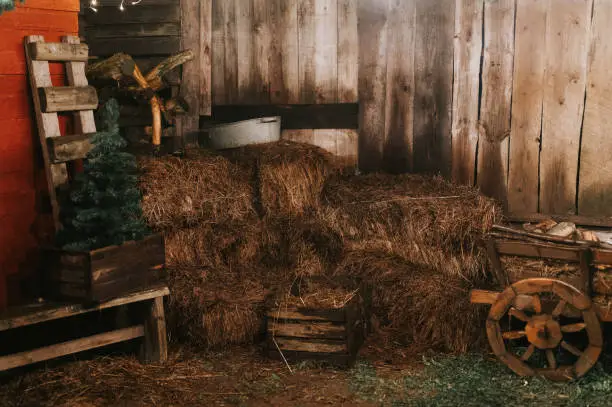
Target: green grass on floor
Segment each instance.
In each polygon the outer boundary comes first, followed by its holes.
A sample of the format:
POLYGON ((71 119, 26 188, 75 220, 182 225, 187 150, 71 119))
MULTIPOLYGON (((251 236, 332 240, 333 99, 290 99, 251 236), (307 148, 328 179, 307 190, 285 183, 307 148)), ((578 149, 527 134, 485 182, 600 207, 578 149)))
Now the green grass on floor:
POLYGON ((388 379, 377 377, 375 369, 365 363, 358 364, 351 372, 351 390, 363 399, 380 405, 414 407, 497 406, 536 406, 540 407, 553 406, 557 407, 574 406, 586 407, 597 406, 612 406, 612 370, 602 363, 596 366, 585 378, 569 383, 555 383, 539 378, 523 378, 516 375, 495 359, 487 359, 480 355, 465 355, 461 356, 442 356, 426 359, 424 369, 420 372, 408 375, 402 378, 388 379))

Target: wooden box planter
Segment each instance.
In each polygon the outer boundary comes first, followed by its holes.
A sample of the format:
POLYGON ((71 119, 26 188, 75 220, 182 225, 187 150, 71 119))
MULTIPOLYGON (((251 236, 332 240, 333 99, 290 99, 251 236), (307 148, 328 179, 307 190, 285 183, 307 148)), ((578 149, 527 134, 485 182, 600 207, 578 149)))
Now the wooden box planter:
POLYGON ((338 366, 349 366, 353 364, 358 352, 364 341, 369 327, 369 293, 365 291, 364 295, 356 294, 342 309, 306 308, 288 306, 277 309, 270 309, 267 313, 267 340, 266 347, 268 356, 275 359, 279 359, 283 357, 289 361, 314 360, 324 361, 338 366))
POLYGON ((153 286, 161 280, 161 275, 165 262, 165 252, 163 236, 155 234, 138 241, 132 241, 116 246, 111 246, 86 252, 72 251, 57 249, 47 249, 44 253, 45 292, 51 299, 72 300, 88 303, 98 303, 118 297, 137 289, 143 289, 153 286))

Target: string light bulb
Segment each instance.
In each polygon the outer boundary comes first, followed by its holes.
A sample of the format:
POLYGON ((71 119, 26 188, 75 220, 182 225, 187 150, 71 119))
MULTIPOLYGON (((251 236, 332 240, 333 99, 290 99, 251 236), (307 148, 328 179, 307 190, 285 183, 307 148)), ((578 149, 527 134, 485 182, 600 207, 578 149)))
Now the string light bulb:
POLYGON ((119 5, 119 10, 123 12, 125 9, 124 4, 124 0, 121 0, 120 7, 119 5))
POLYGON ((96 12, 98 11, 96 7, 94 6, 97 6, 97 0, 90 0, 90 4, 89 8, 93 11, 96 12))

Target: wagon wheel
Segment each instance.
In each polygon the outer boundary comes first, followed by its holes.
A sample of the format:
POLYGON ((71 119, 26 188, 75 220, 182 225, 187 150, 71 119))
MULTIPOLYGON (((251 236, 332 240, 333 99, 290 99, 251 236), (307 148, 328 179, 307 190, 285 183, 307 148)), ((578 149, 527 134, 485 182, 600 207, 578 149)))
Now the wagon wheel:
POLYGON ((558 280, 546 278, 535 278, 522 280, 511 285, 499 295, 497 300, 491 307, 486 324, 488 340, 495 355, 513 371, 522 376, 540 375, 553 380, 569 380, 580 377, 587 373, 598 360, 603 344, 601 326, 590 299, 573 286, 558 280), (499 322, 506 315, 524 323, 524 329, 503 332, 499 322), (563 326, 559 320, 569 304, 578 310, 579 322, 572 322, 563 326), (544 352, 547 368, 530 367, 529 361, 536 352, 544 352), (571 333, 585 332, 588 338, 588 345, 583 349, 572 343, 571 333), (512 341, 527 339, 528 349, 521 356, 509 346, 512 341), (575 363, 562 365, 558 363, 557 358, 560 348, 577 359, 575 363))

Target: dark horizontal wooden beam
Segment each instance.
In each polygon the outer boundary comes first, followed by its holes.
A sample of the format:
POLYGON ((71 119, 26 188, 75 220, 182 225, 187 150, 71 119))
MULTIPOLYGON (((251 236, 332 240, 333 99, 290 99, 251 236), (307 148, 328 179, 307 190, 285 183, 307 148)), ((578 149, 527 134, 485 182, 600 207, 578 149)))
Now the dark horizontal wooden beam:
POLYGON ((107 25, 133 23, 139 24, 146 23, 180 22, 180 7, 177 0, 175 4, 163 5, 144 5, 144 3, 135 7, 127 7, 123 12, 117 6, 106 6, 98 7, 96 13, 92 10, 86 9, 84 15, 85 20, 88 25, 107 25))
POLYGON ((358 129, 359 104, 354 103, 338 104, 300 105, 248 105, 212 106, 212 121, 225 123, 251 119, 261 117, 280 116, 282 129, 358 129))
POLYGON ((73 87, 75 86, 66 86, 62 87, 55 87, 39 88, 40 102, 42 111, 47 113, 52 112, 73 111, 92 110, 96 109, 98 105, 98 96, 95 88, 91 86, 73 87))
POLYGON ((168 55, 176 53, 180 51, 180 36, 162 36, 160 37, 142 37, 126 38, 88 39, 91 54, 97 56, 108 56, 120 52, 126 53, 134 57, 143 56, 147 56, 168 55))
POLYGON ((577 215, 552 215, 533 213, 529 214, 523 213, 508 213, 506 216, 507 220, 511 222, 518 222, 522 223, 529 222, 539 222, 548 219, 552 219, 558 222, 572 222, 579 226, 584 226, 608 228, 612 228, 612 217, 583 216, 577 215))

